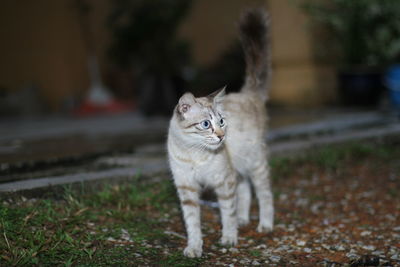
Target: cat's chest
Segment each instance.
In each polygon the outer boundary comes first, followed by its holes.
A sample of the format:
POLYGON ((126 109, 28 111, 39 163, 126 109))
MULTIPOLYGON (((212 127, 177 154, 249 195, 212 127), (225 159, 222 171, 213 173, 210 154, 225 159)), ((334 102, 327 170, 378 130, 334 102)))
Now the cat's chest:
POLYGON ((197 179, 202 179, 211 175, 222 171, 228 167, 229 163, 227 162, 227 158, 224 153, 215 153, 217 154, 209 153, 200 154, 182 153, 175 153, 171 152, 170 156, 173 161, 174 168, 180 172, 185 174, 190 175, 197 179))
POLYGON ((225 175, 230 169, 230 165, 222 155, 216 156, 211 156, 203 161, 197 161, 190 165, 192 175, 194 179, 200 184, 204 186, 211 186, 211 187, 215 184, 219 184, 226 175, 225 175))
POLYGON ((189 154, 181 155, 181 157, 176 157, 180 166, 184 168, 190 169, 190 171, 197 172, 205 172, 209 170, 214 169, 220 164, 222 164, 221 161, 222 161, 220 156, 212 155, 195 155, 191 154, 187 153, 189 154))

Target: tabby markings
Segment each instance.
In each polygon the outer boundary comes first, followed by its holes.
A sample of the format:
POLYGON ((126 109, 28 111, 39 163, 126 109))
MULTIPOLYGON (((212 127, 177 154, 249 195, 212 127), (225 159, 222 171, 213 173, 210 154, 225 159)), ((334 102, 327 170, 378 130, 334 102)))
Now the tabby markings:
POLYGON ((197 192, 198 190, 192 187, 188 186, 177 186, 177 188, 181 190, 185 190, 193 192, 197 192))
POLYGON ((196 207, 200 206, 199 205, 198 203, 192 200, 183 200, 182 203, 182 205, 186 205, 196 207))

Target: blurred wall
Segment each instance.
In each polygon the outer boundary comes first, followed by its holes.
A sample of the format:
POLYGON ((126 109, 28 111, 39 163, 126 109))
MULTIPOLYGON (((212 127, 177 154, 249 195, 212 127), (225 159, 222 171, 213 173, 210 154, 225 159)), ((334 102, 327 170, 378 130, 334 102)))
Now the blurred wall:
MULTIPOLYGON (((53 110, 59 109, 66 97, 84 95, 89 85, 86 60, 88 54, 80 28, 78 16, 74 0, 4 0, 0 12, 0 87, 10 90, 17 90, 32 84, 37 85, 41 90, 41 94, 53 110)), ((248 6, 263 6, 269 9, 272 19, 273 83, 270 102, 287 105, 315 106, 331 102, 335 99, 333 70, 331 66, 325 66, 313 60, 313 44, 318 38, 311 36, 307 28, 307 19, 289 0, 194 0, 192 8, 180 30, 180 35, 188 39, 192 45, 195 63, 202 65, 212 64, 237 36, 236 22, 242 9, 248 6)), ((94 7, 90 14, 96 51, 104 68, 105 65, 105 53, 109 40, 109 34, 104 24, 109 8, 109 0, 88 0, 94 7)))
POLYGON ((295 1, 270 0, 267 1, 272 21, 272 32, 271 36, 272 40, 273 66, 273 83, 271 93, 271 101, 281 104, 289 105, 312 106, 317 106, 334 102, 336 98, 336 82, 334 66, 321 62, 315 61, 315 47, 318 41, 318 36, 315 36, 310 30, 308 19, 294 3, 295 1))
MULTIPOLYGON (((75 0, 7 0, 2 2, 2 6, 0 10, 0 59, 0 87, 14 91, 30 85, 36 85, 40 90, 41 95, 52 110, 59 110, 62 106, 65 99, 72 96, 77 97, 84 95, 89 85, 89 78, 87 70, 87 57, 88 53, 80 26, 77 8, 75 0)), ((89 18, 93 23, 93 35, 96 42, 96 49, 100 59, 104 59, 104 52, 108 38, 108 34, 105 29, 103 21, 108 12, 107 7, 108 0, 90 0, 89 3, 94 3, 95 7, 89 18)))
POLYGON ((295 6, 294 1, 286 0, 221 0, 217 1, 209 0, 195 0, 191 12, 180 30, 181 35, 191 41, 195 63, 202 65, 207 65, 217 60, 219 56, 237 36, 237 30, 236 23, 241 11, 245 8, 255 6, 266 7, 269 11, 271 18, 271 30, 273 77, 270 95, 270 101, 276 104, 296 106, 317 106, 334 102, 336 95, 334 70, 332 66, 314 61, 314 50, 315 42, 319 38, 312 35, 307 25, 308 21, 306 16, 295 6))
POLYGON ((0 11, 0 39, 0 55, 1 59, 0 70, 0 86, 10 90, 17 90, 32 83, 41 89, 41 94, 53 109, 60 107, 63 98, 68 95, 75 94, 87 86, 88 80, 86 69, 85 51, 75 13, 72 7, 72 1, 64 0, 37 0, 33 1, 25 0, 7 1, 2 1, 2 7, 0 11))
POLYGON ((238 19, 242 10, 254 6, 266 7, 266 0, 220 0, 216 1, 210 0, 193 0, 193 5, 189 14, 180 29, 180 35, 190 41, 195 62, 201 65, 206 65, 214 62, 223 51, 228 48, 232 41, 238 38, 237 25, 238 19))

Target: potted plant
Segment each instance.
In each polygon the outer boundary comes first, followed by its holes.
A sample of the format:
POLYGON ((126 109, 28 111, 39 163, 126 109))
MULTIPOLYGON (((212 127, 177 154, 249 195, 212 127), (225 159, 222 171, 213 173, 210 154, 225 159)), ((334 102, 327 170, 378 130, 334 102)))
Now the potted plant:
POLYGON ((301 0, 301 7, 311 16, 314 21, 325 27, 332 37, 332 47, 336 48, 338 56, 337 64, 338 66, 338 83, 342 100, 347 104, 372 105, 377 103, 383 87, 382 77, 385 69, 400 52, 400 1, 396 0, 333 0, 325 1, 301 0))
POLYGON ((145 115, 169 115, 176 103, 179 96, 184 88, 182 70, 188 63, 189 54, 188 43, 178 38, 176 33, 180 23, 189 9, 191 1, 185 0, 140 0, 134 1, 118 0, 113 2, 113 7, 108 19, 108 25, 112 34, 112 40, 109 50, 109 54, 114 63, 121 69, 134 69, 136 85, 138 89, 138 102, 139 108, 145 115))
POLYGON ((385 84, 388 89, 389 97, 391 101, 391 103, 395 111, 399 117, 400 119, 400 64, 395 64, 391 66, 390 66, 386 72, 385 73, 385 78, 384 76, 385 84))

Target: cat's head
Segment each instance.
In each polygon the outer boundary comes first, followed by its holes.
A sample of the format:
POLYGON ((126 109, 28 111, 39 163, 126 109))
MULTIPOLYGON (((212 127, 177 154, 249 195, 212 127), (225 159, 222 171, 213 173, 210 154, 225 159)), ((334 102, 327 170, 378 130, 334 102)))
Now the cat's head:
POLYGON ((205 97, 196 98, 190 93, 186 93, 181 97, 175 110, 177 117, 178 124, 182 131, 184 140, 186 142, 193 147, 204 148, 214 150, 219 148, 224 143, 227 125, 223 109, 223 101, 225 94, 225 87, 205 97))

